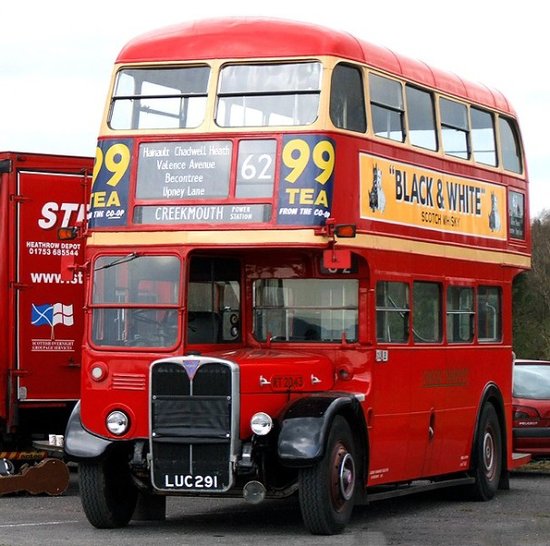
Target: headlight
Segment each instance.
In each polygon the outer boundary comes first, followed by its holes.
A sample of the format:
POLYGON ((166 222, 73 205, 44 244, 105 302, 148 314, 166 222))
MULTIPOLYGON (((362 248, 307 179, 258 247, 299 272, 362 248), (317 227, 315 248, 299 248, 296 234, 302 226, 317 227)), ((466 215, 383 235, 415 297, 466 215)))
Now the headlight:
POLYGON ((127 432, 129 425, 129 419, 127 415, 123 412, 117 410, 110 413, 107 417, 106 421, 106 425, 108 429, 112 434, 117 435, 121 435, 127 432))
POLYGON ((266 435, 270 432, 273 426, 273 422, 271 417, 267 414, 263 412, 258 412, 252 416, 250 423, 251 428, 254 434, 261 436, 266 435))

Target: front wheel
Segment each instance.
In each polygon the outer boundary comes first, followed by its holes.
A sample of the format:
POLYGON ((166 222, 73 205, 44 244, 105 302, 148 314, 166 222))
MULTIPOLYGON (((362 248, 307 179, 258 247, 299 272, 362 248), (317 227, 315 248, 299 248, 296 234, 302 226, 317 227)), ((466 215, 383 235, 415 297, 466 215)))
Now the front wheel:
POLYGON ((487 501, 493 498, 497 491, 502 470, 502 439, 501 428, 495 408, 491 403, 486 403, 481 412, 478 430, 475 440, 473 455, 473 476, 476 480, 469 490, 470 496, 475 500, 487 501))
POLYGON ((83 462, 79 463, 80 489, 81 502, 86 516, 90 523, 97 528, 116 528, 126 526, 130 520, 136 506, 137 498, 137 489, 132 482, 128 464, 122 453, 112 453, 101 461, 83 462))
POLYGON ((313 466, 300 470, 299 499, 303 519, 306 526, 311 533, 321 535, 330 535, 342 532, 349 520, 353 509, 355 490, 357 479, 354 441, 348 422, 341 416, 336 416, 332 424, 328 438, 325 453, 322 459, 313 466))

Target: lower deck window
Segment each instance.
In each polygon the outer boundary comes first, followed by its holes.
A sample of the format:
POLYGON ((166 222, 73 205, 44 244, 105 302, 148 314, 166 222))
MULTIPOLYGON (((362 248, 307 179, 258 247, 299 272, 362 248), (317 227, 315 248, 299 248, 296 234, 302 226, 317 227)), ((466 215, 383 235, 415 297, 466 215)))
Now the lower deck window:
POLYGON ((494 287, 480 286, 478 289, 478 298, 477 302, 478 312, 478 338, 480 342, 492 342, 501 341, 502 337, 502 322, 501 318, 502 314, 501 307, 501 293, 500 288, 494 287))
POLYGON ((416 281, 413 284, 413 327, 414 341, 417 343, 433 343, 440 342, 442 338, 441 319, 441 286, 439 283, 416 281))
POLYGON ((474 337, 474 292, 473 288, 460 286, 450 286, 447 290, 447 341, 450 343, 461 343, 472 342, 474 337))
POLYGON ((396 343, 404 343, 408 341, 409 335, 409 288, 408 283, 387 281, 382 281, 377 283, 376 292, 376 318, 377 340, 381 342, 396 343))
POLYGON ((254 282, 254 333, 257 339, 262 340, 301 342, 340 342, 344 336, 347 341, 357 341, 358 305, 358 281, 353 279, 264 279, 254 282))

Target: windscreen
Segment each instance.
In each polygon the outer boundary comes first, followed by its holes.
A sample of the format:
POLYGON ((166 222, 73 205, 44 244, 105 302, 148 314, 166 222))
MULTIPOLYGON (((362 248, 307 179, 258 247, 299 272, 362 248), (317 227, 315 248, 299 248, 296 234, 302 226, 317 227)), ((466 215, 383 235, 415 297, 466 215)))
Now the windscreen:
POLYGON ((180 272, 180 259, 174 256, 140 256, 136 254, 102 256, 95 261, 92 292, 92 341, 97 346, 153 347, 171 347, 177 342, 179 330, 180 272))

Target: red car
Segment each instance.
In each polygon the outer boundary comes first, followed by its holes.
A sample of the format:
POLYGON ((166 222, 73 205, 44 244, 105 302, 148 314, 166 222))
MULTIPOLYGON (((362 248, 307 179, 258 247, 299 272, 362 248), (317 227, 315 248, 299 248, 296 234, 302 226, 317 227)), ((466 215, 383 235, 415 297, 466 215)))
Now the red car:
POLYGON ((550 361, 517 359, 514 366, 513 397, 513 429, 514 451, 532 454, 533 458, 550 457, 550 361))

